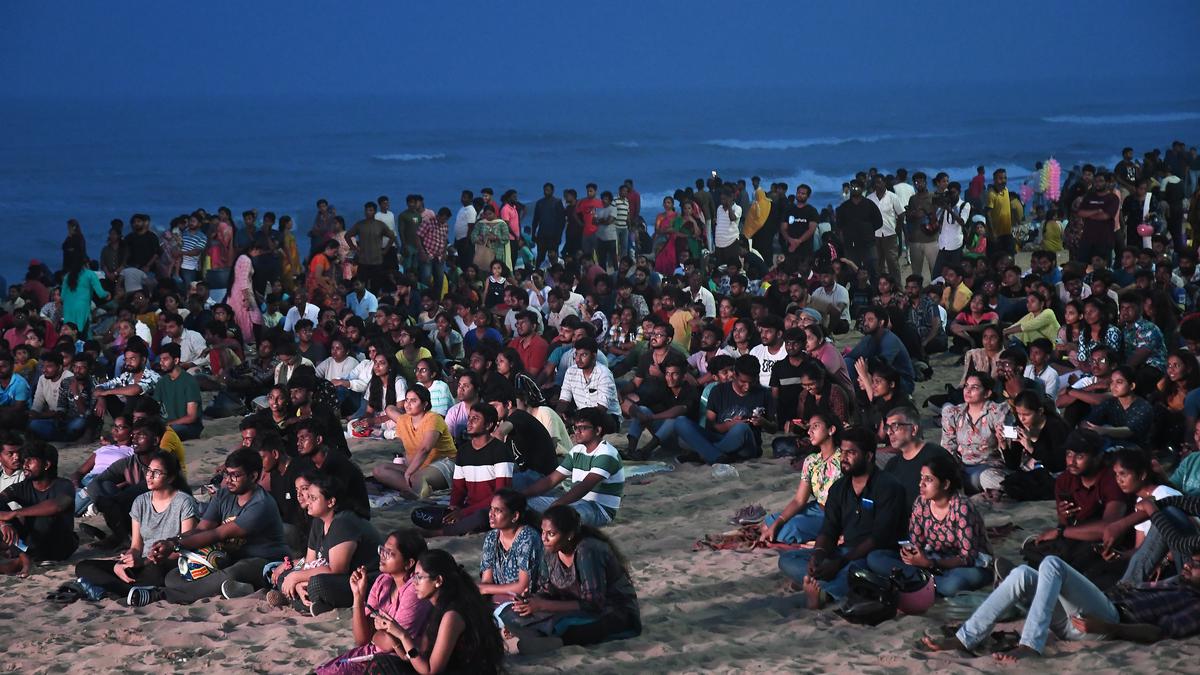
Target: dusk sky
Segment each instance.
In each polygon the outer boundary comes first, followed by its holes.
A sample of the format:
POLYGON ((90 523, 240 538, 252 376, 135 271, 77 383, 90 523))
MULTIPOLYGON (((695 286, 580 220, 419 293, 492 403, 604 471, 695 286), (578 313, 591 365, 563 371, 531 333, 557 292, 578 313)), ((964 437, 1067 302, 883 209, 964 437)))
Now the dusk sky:
POLYGON ((801 88, 855 82, 868 86, 937 82, 980 83, 1037 79, 1069 83, 1099 80, 1116 89, 1137 83, 1144 71, 1181 90, 1200 75, 1200 60, 1191 57, 1200 20, 1200 2, 1185 0, 1140 1, 960 3, 790 2, 385 2, 305 3, 258 0, 251 2, 168 3, 139 1, 77 3, 5 2, 0 43, 0 76, 6 84, 4 97, 117 97, 237 94, 262 96, 385 92, 399 96, 505 89, 516 92, 682 89, 752 86, 801 88))

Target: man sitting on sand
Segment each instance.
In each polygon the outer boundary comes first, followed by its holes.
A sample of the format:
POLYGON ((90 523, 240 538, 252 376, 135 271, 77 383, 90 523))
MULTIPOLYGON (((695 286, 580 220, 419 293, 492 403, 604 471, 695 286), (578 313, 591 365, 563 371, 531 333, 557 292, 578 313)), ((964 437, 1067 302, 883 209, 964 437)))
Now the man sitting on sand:
POLYGON ((803 585, 809 609, 821 609, 827 596, 840 601, 848 594, 848 575, 852 568, 865 567, 867 555, 877 549, 896 550, 898 542, 906 537, 908 506, 903 504, 904 490, 896 479, 878 468, 875 461, 876 449, 874 434, 861 429, 848 429, 841 434, 841 478, 830 487, 825 504, 824 523, 813 548, 781 553, 779 561, 780 570, 792 580, 803 585))
POLYGON ((78 546, 78 539, 73 530, 74 488, 69 480, 58 477, 58 453, 55 447, 42 441, 29 441, 23 447, 25 480, 0 491, 0 542, 9 553, 4 557, 16 559, 0 565, 0 573, 27 575, 33 560, 64 560, 72 555, 78 546), (9 503, 15 503, 19 508, 10 508, 9 503))
POLYGON ((553 473, 523 491, 529 498, 529 507, 542 513, 553 505, 565 504, 580 513, 583 523, 597 528, 613 522, 619 508, 624 490, 625 479, 622 461, 618 451, 603 438, 614 430, 611 417, 603 407, 576 410, 570 429, 576 444, 564 458, 553 473), (572 486, 566 493, 550 492, 567 478, 571 478, 572 486))
MULTIPOLYGON (((1018 603, 1029 607, 1018 647, 1012 651, 996 653, 994 658, 1003 663, 1014 663, 1025 658, 1042 656, 1051 630, 1061 640, 1101 639, 1109 637, 1141 642, 1154 642, 1162 639, 1187 637, 1200 632, 1200 549, 1196 549, 1181 574, 1162 581, 1117 587, 1105 593, 1084 575, 1056 556, 1045 557, 1036 570, 1024 564, 1013 570, 951 638, 926 637, 921 641, 926 648, 936 651, 958 648, 972 651, 989 637, 997 621, 1018 603)), ((1151 498, 1143 501, 1152 504, 1151 498)))
POLYGON ((148 557, 153 561, 162 560, 177 550, 194 551, 207 547, 219 547, 229 558, 230 565, 195 579, 187 579, 178 574, 167 575, 166 590, 154 589, 151 600, 166 599, 172 603, 189 604, 200 599, 221 595, 227 598, 243 597, 265 586, 262 571, 266 562, 282 559, 287 553, 279 512, 271 496, 257 484, 262 468, 261 457, 254 450, 243 448, 232 452, 225 461, 224 485, 209 502, 197 527, 185 534, 155 543, 148 557))

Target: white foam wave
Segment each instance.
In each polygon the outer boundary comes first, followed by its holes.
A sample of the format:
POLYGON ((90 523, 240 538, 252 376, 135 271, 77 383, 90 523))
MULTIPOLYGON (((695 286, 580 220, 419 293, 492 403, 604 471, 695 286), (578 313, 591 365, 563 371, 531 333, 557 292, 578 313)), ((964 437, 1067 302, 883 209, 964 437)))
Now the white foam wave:
POLYGON ((1044 122, 1060 124, 1092 125, 1165 123, 1195 120, 1200 119, 1200 112, 1174 112, 1170 113, 1157 113, 1089 116, 1081 115, 1064 115, 1045 117, 1041 118, 1044 122))
POLYGON ((635 141, 620 141, 615 144, 619 147, 626 148, 637 148, 641 147, 639 142, 635 141))
POLYGON ((886 134, 854 136, 845 137, 835 136, 789 139, 718 139, 706 141, 705 144, 731 149, 744 150, 785 150, 821 146, 834 146, 853 143, 873 143, 889 140, 901 140, 933 137, 939 134, 920 134, 908 135, 886 134))
POLYGON ((397 153, 395 154, 374 155, 373 159, 384 161, 399 161, 404 162, 436 160, 443 159, 447 156, 443 153, 433 153, 429 154, 423 153, 397 153))

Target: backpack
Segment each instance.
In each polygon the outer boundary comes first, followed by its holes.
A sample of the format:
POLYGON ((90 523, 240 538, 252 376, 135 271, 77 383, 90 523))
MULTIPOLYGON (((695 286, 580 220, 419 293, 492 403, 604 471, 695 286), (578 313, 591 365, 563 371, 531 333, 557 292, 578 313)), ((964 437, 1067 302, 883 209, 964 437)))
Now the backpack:
POLYGON ((849 593, 841 605, 834 612, 850 623, 873 626, 896 617, 899 592, 898 586, 892 578, 881 576, 865 568, 852 570, 849 576, 849 593))

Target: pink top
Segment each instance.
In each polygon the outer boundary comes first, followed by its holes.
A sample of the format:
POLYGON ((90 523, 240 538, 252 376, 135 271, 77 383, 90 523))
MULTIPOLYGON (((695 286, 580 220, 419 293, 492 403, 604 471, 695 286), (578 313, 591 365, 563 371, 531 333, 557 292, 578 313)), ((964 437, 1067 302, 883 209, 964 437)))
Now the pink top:
MULTIPOLYGON (((411 635, 420 635, 433 605, 418 597, 411 577, 397 591, 393 577, 389 574, 381 574, 374 582, 368 596, 368 604, 390 617, 411 635)), ((364 607, 364 611, 369 615, 369 611, 364 607)))
POLYGON ((851 384, 847 366, 845 360, 834 345, 830 342, 826 342, 809 355, 821 361, 835 381, 845 385, 851 384))
POLYGON ((519 214, 515 206, 511 204, 504 204, 501 208, 499 214, 501 218, 507 222, 510 230, 510 239, 515 240, 519 238, 520 234, 520 227, 519 214))

